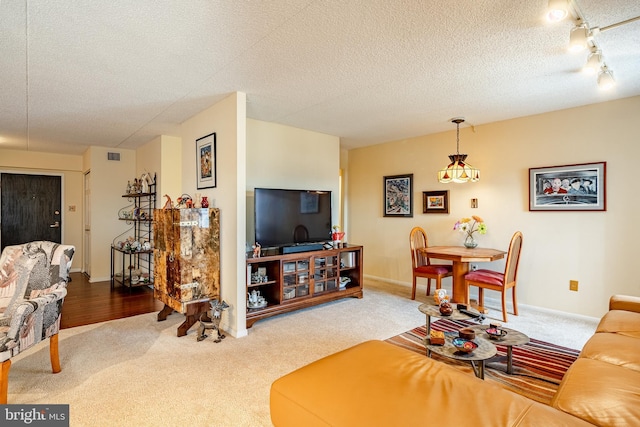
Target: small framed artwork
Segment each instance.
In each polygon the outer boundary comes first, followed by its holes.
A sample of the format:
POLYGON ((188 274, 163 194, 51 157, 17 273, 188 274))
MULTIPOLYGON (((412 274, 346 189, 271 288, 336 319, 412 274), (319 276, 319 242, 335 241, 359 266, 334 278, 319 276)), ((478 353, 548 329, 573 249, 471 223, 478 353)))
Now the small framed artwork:
POLYGON ((216 134, 213 133, 196 140, 197 172, 197 189, 211 188, 215 188, 217 184, 216 179, 216 134))
POLYGON ((445 191, 435 191, 423 192, 423 213, 436 213, 449 214, 449 191, 447 190, 445 191))
POLYGON ((384 217, 413 217, 413 174, 407 174, 405 175, 385 176, 383 180, 384 210, 384 217))
POLYGON ((529 211, 606 211, 606 162, 580 164, 534 168, 529 168, 529 211))

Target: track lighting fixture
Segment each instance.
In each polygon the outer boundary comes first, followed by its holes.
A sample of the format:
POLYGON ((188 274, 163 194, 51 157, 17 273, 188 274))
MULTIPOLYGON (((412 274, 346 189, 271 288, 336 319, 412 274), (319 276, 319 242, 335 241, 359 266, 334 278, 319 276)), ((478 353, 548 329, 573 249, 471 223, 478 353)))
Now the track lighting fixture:
POLYGON ((548 4, 547 19, 552 22, 558 22, 570 15, 574 18, 575 26, 570 30, 569 45, 569 50, 573 52, 578 52, 588 48, 590 49, 583 71, 587 74, 594 74, 598 73, 597 78, 598 86, 602 89, 609 89, 615 85, 615 81, 613 78, 613 72, 603 62, 603 54, 598 45, 594 37, 605 31, 619 27, 636 21, 640 21, 640 16, 633 17, 604 27, 590 26, 580 8, 577 0, 549 0, 548 4))
POLYGON ((475 168, 466 162, 467 154, 459 154, 459 131, 460 123, 464 122, 465 118, 455 118, 450 121, 456 124, 457 128, 456 138, 457 144, 457 148, 456 153, 448 156, 451 162, 447 167, 438 172, 438 178, 439 182, 444 183, 454 182, 457 183, 474 182, 479 181, 479 170, 475 168))
POLYGON ((601 89, 606 90, 611 89, 615 85, 615 81, 613 77, 612 71, 607 68, 606 64, 603 64, 599 73, 597 81, 598 85, 601 89))

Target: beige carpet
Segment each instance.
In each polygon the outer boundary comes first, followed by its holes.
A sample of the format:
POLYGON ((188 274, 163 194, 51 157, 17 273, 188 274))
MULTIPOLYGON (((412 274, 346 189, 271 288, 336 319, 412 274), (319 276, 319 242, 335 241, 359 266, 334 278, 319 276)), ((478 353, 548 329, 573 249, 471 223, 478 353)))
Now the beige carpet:
MULTIPOLYGON (((163 322, 156 322, 156 313, 64 330, 60 334, 61 374, 51 375, 48 346, 41 345, 22 354, 13 361, 9 384, 9 403, 70 404, 71 426, 154 426, 163 425, 220 426, 269 426, 269 386, 276 378, 321 357, 369 339, 387 339, 424 323, 424 316, 416 309, 427 297, 419 296, 417 301, 411 301, 409 287, 366 280, 364 299, 347 299, 257 322, 244 339, 228 337, 217 345, 210 338, 197 343, 194 327, 186 337, 176 338, 176 329, 184 317, 175 313, 163 322)), ((509 322, 510 327, 519 328, 529 335, 579 349, 595 329, 596 319, 579 319, 537 311, 523 306, 520 315, 509 322), (540 335, 538 328, 560 323, 564 326, 557 333, 569 333, 571 342, 556 334, 540 335)))

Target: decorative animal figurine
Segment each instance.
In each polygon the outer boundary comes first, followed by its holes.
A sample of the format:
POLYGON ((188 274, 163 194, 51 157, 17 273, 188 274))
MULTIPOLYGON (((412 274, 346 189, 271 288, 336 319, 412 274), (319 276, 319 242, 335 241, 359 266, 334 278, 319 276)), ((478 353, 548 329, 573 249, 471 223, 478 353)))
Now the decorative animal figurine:
POLYGON ((214 342, 218 343, 227 336, 220 332, 219 326, 221 319, 222 312, 230 306, 224 301, 219 301, 217 299, 210 301, 211 309, 211 314, 210 318, 207 318, 207 313, 203 313, 200 317, 200 324, 198 328, 197 342, 201 341, 208 337, 204 332, 208 329, 214 330, 217 332, 217 336, 214 342))

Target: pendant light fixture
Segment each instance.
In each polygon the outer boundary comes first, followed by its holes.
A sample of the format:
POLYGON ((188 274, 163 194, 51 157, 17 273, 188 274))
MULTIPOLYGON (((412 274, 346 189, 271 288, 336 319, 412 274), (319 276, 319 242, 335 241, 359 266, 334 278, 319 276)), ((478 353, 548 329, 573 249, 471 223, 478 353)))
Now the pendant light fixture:
POLYGON ((451 162, 446 168, 439 171, 438 174, 438 178, 439 182, 444 183, 454 182, 457 183, 474 182, 479 181, 479 175, 480 171, 469 164, 465 162, 467 154, 459 154, 459 131, 460 123, 465 122, 464 118, 455 118, 450 121, 456 124, 457 129, 456 136, 457 145, 456 148, 456 154, 448 155, 451 162))

